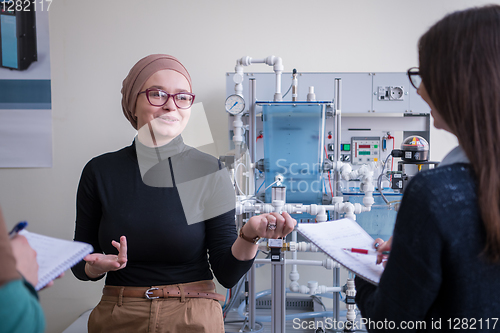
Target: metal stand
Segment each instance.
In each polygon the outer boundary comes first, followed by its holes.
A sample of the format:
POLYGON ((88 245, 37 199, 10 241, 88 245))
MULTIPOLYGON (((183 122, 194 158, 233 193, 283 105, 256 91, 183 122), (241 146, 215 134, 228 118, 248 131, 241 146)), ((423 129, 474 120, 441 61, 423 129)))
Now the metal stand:
POLYGON ((271 250, 272 258, 271 256, 272 272, 271 278, 272 280, 271 290, 272 294, 272 302, 271 333, 285 333, 286 327, 285 314, 286 316, 286 291, 285 287, 286 283, 285 271, 285 259, 283 253, 281 253, 281 248, 272 248, 271 250))
POLYGON ((252 266, 250 270, 247 274, 248 282, 249 290, 248 288, 249 296, 248 310, 249 312, 249 327, 251 331, 255 330, 256 305, 256 301, 255 278, 255 265, 252 265, 252 266))

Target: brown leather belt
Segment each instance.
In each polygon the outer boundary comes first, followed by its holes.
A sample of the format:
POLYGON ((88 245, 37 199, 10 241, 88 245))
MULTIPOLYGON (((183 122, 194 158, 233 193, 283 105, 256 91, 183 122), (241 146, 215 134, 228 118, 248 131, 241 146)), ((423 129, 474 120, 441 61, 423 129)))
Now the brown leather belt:
POLYGON ((226 298, 222 295, 215 292, 215 283, 211 280, 206 280, 202 281, 181 284, 146 287, 132 287, 110 286, 105 286, 103 289, 103 296, 131 297, 153 299, 175 297, 179 297, 183 300, 185 298, 205 298, 214 299, 220 301, 224 301, 226 298))

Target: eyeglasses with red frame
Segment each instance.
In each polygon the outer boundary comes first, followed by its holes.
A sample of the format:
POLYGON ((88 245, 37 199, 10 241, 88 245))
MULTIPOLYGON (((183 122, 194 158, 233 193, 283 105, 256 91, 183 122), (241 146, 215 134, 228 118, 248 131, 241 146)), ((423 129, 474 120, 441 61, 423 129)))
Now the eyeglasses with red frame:
POLYGON ((195 95, 191 93, 187 92, 181 92, 174 94, 170 94, 160 89, 156 88, 150 88, 138 93, 139 94, 145 93, 147 98, 148 102, 153 106, 161 107, 167 103, 170 97, 172 97, 175 104, 179 109, 187 109, 191 107, 195 99, 195 95))

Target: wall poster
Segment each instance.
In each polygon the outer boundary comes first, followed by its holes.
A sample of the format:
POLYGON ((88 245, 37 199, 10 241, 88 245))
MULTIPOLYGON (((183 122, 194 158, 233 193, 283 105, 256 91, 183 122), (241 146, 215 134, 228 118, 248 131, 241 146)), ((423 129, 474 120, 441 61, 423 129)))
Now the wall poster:
POLYGON ((51 105, 51 90, 48 12, 52 3, 48 0, 0 0, 0 168, 42 167, 52 167, 52 128, 51 105))

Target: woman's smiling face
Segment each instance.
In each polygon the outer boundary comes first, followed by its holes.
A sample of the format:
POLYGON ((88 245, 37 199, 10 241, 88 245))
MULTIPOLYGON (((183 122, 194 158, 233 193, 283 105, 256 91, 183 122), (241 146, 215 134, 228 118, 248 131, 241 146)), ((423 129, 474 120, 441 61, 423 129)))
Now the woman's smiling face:
MULTIPOLYGON (((191 108, 185 109, 179 109, 174 102, 172 97, 169 98, 165 105, 158 107, 150 104, 145 93, 140 93, 137 99, 136 108, 137 123, 141 139, 142 135, 148 132, 153 136, 153 141, 158 146, 166 144, 176 137, 181 134, 190 118, 191 108), (150 124, 149 131, 145 130, 149 127, 143 127, 150 124)), ((152 88, 160 89, 170 94, 175 94, 181 92, 191 92, 190 85, 187 79, 181 74, 173 70, 160 70, 149 77, 142 87, 141 91, 152 88)), ((152 139, 148 140, 140 140, 146 145, 152 139)))

